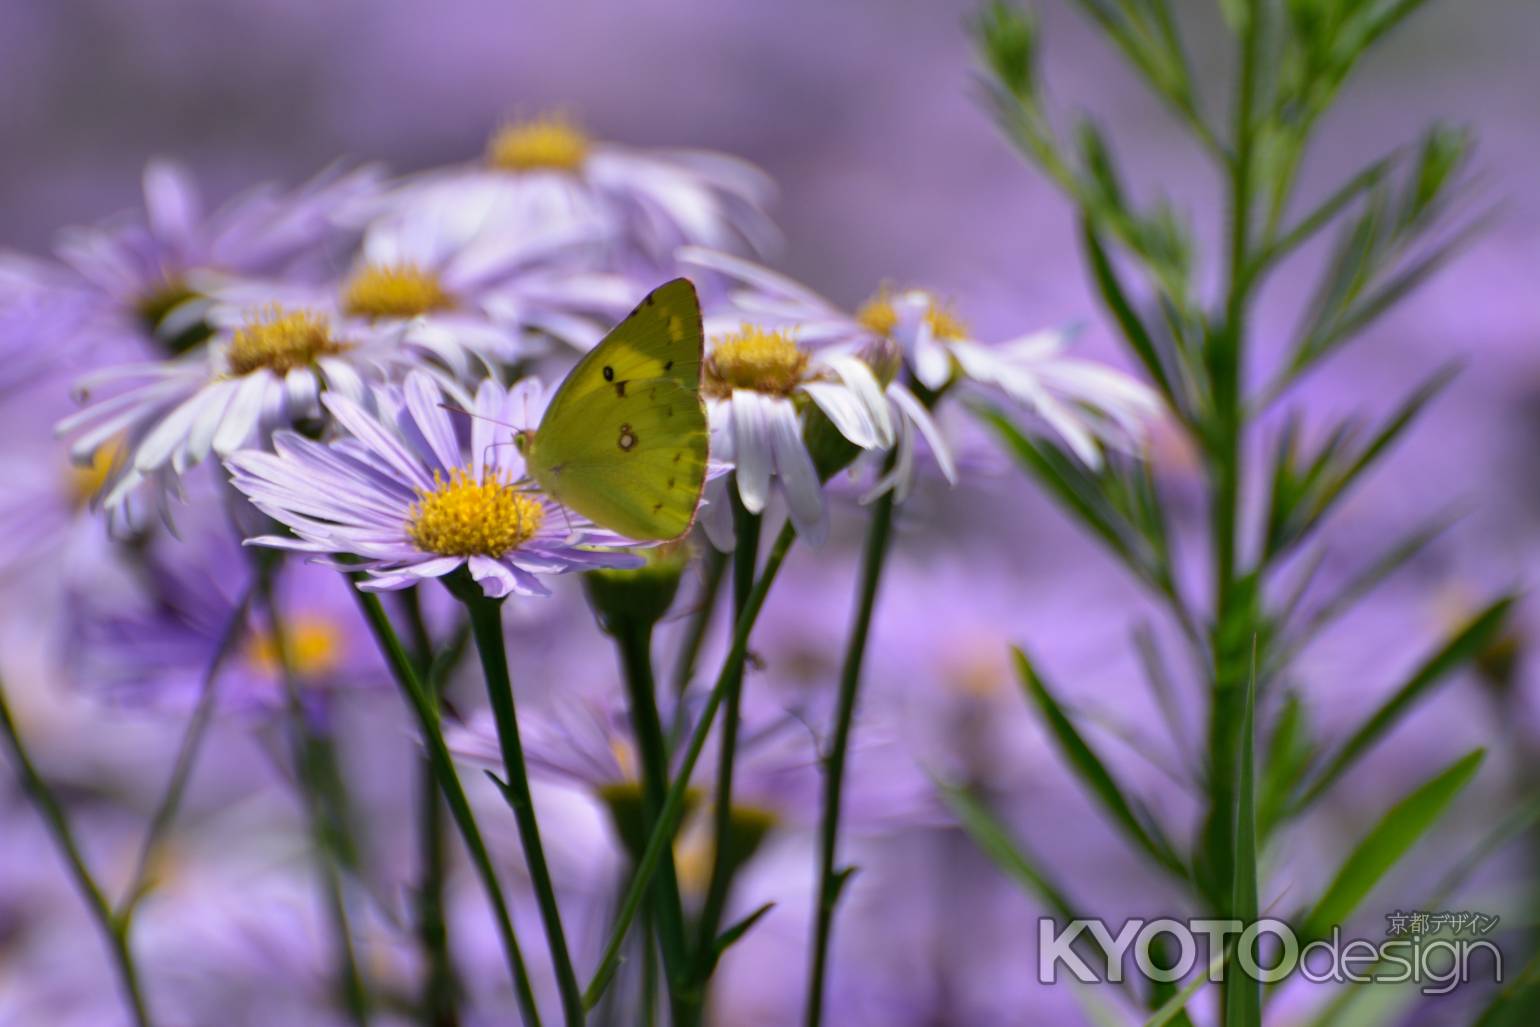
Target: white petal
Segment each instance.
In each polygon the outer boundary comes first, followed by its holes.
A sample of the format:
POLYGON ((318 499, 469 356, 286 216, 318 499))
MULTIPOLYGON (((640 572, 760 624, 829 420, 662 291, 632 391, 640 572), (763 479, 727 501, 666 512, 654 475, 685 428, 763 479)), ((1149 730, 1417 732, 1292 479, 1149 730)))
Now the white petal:
POLYGON ((802 441, 800 422, 791 400, 776 399, 769 401, 767 410, 770 434, 777 472, 786 495, 793 523, 804 540, 815 546, 822 544, 827 535, 827 523, 821 485, 816 469, 802 441))
POLYGON ((774 464, 768 415, 764 407, 770 400, 751 390, 734 390, 731 402, 734 432, 735 473, 739 496, 745 508, 752 513, 762 513, 768 501, 770 479, 774 464))

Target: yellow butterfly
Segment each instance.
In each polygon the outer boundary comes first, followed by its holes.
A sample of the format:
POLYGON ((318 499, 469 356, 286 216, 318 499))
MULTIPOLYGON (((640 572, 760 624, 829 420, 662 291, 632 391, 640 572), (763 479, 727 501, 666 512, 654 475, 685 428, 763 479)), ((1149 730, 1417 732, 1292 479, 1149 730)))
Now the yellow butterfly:
POLYGON ((573 368, 558 388, 535 431, 523 440, 528 471, 545 493, 604 528, 638 540, 666 540, 680 537, 692 525, 705 481, 708 452, 707 418, 700 394, 703 342, 702 320, 696 289, 681 277, 656 288, 573 368))

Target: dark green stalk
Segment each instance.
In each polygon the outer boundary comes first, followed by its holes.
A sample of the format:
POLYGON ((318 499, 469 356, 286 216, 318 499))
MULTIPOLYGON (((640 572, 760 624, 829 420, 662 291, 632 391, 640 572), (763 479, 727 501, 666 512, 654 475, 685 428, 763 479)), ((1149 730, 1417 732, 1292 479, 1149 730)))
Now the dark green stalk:
POLYGON ((795 529, 788 523, 781 531, 767 556, 763 570, 735 627, 732 645, 688 743, 665 802, 621 906, 597 968, 584 994, 585 1004, 591 1008, 603 993, 617 968, 623 943, 665 852, 671 845, 685 806, 689 780, 702 752, 732 675, 741 672, 754 624, 795 536, 795 529))
POLYGON ((301 801, 305 806, 318 851, 317 864, 323 898, 333 930, 343 1003, 352 1021, 363 1026, 369 1022, 369 997, 356 957, 339 868, 344 859, 346 824, 335 785, 337 769, 328 741, 317 733, 309 722, 274 589, 277 560, 258 560, 256 586, 268 615, 270 633, 284 688, 293 754, 301 801))
MULTIPOLYGON (((1212 644, 1213 678, 1209 726, 1209 801, 1205 844, 1209 898, 1219 916, 1237 915, 1234 905, 1239 877, 1255 878, 1255 851, 1249 854, 1250 867, 1238 866, 1237 839, 1241 745, 1236 726, 1245 715, 1247 646, 1255 636, 1254 597, 1243 594, 1238 570, 1243 440, 1246 423, 1244 376, 1247 314, 1250 295, 1250 244, 1254 166, 1254 116, 1263 12, 1261 3, 1249 2, 1243 31, 1234 129, 1226 303, 1223 322, 1212 341, 1212 367, 1215 410, 1209 461, 1211 532, 1213 538, 1214 616, 1212 644)), ((1227 981, 1221 983, 1221 1010, 1232 1010, 1227 981)))
POLYGON ((516 819, 526 863, 539 907, 556 976, 566 1022, 571 1027, 579 1027, 584 1021, 584 1008, 561 921, 560 913, 541 841, 518 729, 515 704, 509 673, 501 617, 501 602, 481 595, 478 587, 475 595, 461 588, 469 614, 497 729, 507 780, 499 786, 516 819))
MULTIPOLYGON (((673 695, 678 698, 683 696, 695 674, 698 657, 713 618, 718 594, 726 573, 727 557, 713 547, 708 547, 704 560, 702 585, 677 656, 671 683, 673 695)), ((670 735, 671 744, 677 743, 684 726, 682 718, 683 704, 677 704, 670 735)))
POLYGON ((819 881, 815 909, 815 933, 804 1021, 811 1027, 821 1024, 830 943, 835 909, 847 874, 836 870, 838 832, 846 761, 861 679, 861 673, 881 575, 891 539, 895 502, 892 490, 879 497, 872 513, 863 556, 856 610, 844 657, 839 684, 834 730, 829 751, 824 756, 823 796, 820 825, 819 881))
POLYGON ((726 577, 728 558, 726 554, 708 545, 705 553, 702 585, 694 616, 682 645, 674 675, 674 695, 682 695, 694 675, 699 654, 711 624, 721 586, 726 577))
MULTIPOLYGON (((707 891, 699 921, 696 947, 698 976, 703 978, 709 971, 712 949, 726 905, 736 864, 730 857, 733 783, 740 721, 744 670, 742 663, 729 679, 724 704, 713 815, 713 861, 707 891)), ((734 487, 730 489, 734 515, 736 542, 733 558, 734 619, 741 617, 753 590, 763 518, 745 509, 734 487)))
MULTIPOLYGON (((652 624, 629 619, 609 624, 622 660, 633 728, 640 758, 643 792, 649 830, 656 826, 669 788, 668 751, 657 706, 651 656, 652 624)), ((689 956, 681 897, 672 852, 665 852, 654 895, 653 925, 656 929, 670 985, 670 997, 676 1024, 688 1017, 686 1001, 681 994, 688 971, 689 956)), ((645 961, 650 968, 653 958, 645 939, 652 931, 645 931, 643 945, 645 961)))
POLYGON ((6 739, 23 789, 38 810, 63 857, 73 880, 106 941, 132 1021, 139 1027, 150 1027, 151 1021, 143 995, 136 964, 128 944, 126 922, 115 917, 103 891, 87 866, 62 805, 34 765, 17 728, 6 700, 4 683, 0 680, 0 732, 6 739))
POLYGON ((491 903, 523 1018, 528 1027, 539 1027, 541 1020, 501 885, 442 734, 437 704, 430 698, 376 595, 354 589, 355 597, 381 652, 386 658, 396 682, 417 718, 426 750, 444 797, 491 903))
POLYGON ((256 586, 254 582, 243 591, 222 632, 201 683, 199 697, 180 742, 166 789, 153 814, 140 848, 133 874, 115 913, 117 919, 127 922, 139 900, 148 892, 151 867, 165 836, 173 825, 217 703, 219 673, 229 655, 236 649, 245 632, 249 610, 256 586))
MULTIPOLYGON (((444 901, 447 860, 444 807, 432 761, 426 754, 420 761, 418 821, 421 878, 416 897, 418 938, 427 963, 421 1003, 426 1021, 439 1027, 453 1027, 459 1020, 457 1008, 458 985, 449 945, 444 901)), ((426 696, 437 710, 440 698, 431 671, 434 649, 417 588, 396 592, 412 643, 413 659, 419 680, 427 683, 426 696)))

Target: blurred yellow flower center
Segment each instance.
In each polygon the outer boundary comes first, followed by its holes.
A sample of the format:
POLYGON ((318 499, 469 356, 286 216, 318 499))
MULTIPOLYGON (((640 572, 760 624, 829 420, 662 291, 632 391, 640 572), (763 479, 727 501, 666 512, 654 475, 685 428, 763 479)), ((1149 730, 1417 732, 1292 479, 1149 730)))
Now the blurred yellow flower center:
POLYGON ((317 677, 337 669, 343 661, 342 633, 336 624, 324 618, 302 615, 284 623, 284 651, 280 652, 277 641, 271 632, 255 631, 248 644, 247 657, 251 665, 263 673, 278 674, 283 670, 283 660, 286 655, 293 673, 302 677, 317 677))
MULTIPOLYGON (((898 317, 890 289, 884 288, 857 311, 856 318, 862 325, 876 333, 886 336, 891 334, 897 326, 898 317)), ((944 340, 966 339, 969 333, 966 325, 946 306, 932 296, 925 313, 925 318, 936 338, 944 340)))
POLYGON ((437 275, 414 263, 401 263, 368 266, 356 273, 346 285, 343 295, 343 309, 350 315, 373 318, 409 318, 454 307, 454 299, 443 287, 437 275))
POLYGON ((309 365, 322 356, 342 352, 349 346, 332 338, 327 320, 320 314, 309 311, 289 311, 274 303, 235 332, 228 354, 231 372, 236 375, 245 375, 264 368, 282 375, 295 368, 309 365))
POLYGON ((509 124, 497 131, 488 143, 487 160, 493 167, 510 171, 551 170, 572 172, 581 168, 589 152, 590 138, 563 116, 551 115, 509 124))
POLYGON ((738 332, 719 338, 705 360, 703 389, 709 397, 718 398, 729 396, 734 389, 745 389, 777 395, 789 395, 803 379, 810 357, 782 331, 768 331, 745 323, 738 332))
POLYGON ((420 500, 412 505, 408 531, 410 539, 424 551, 446 556, 501 556, 516 549, 533 537, 543 522, 544 508, 540 503, 489 472, 478 481, 466 470, 454 469, 447 480, 435 470, 433 490, 420 492, 420 500))
POLYGON ((76 509, 84 508, 98 497, 122 452, 122 439, 114 439, 103 445, 93 453, 90 463, 86 465, 70 465, 69 470, 69 489, 72 502, 76 509))

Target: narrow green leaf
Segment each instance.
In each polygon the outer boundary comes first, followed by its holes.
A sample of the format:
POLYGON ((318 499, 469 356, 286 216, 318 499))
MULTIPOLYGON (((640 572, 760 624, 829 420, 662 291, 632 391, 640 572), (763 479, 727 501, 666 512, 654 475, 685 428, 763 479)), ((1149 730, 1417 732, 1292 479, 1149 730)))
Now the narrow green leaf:
POLYGON ((1073 920, 1081 917, 1059 886, 1055 884, 1025 851, 1022 843, 1013 839, 995 815, 984 803, 963 788, 937 781, 938 790, 964 830, 985 855, 1010 877, 1062 919, 1073 920))
MULTIPOLYGON (((1239 735, 1235 812, 1234 871, 1231 910, 1233 916, 1247 923, 1257 920, 1258 900, 1254 748, 1256 685, 1256 641, 1253 637, 1251 672, 1249 676, 1241 721, 1237 728, 1239 735)), ((1260 1027, 1260 984, 1243 973, 1226 980, 1224 990, 1226 1027, 1260 1027)))
POLYGON ((1473 1027, 1528 1027, 1540 1021, 1540 953, 1535 953, 1516 978, 1508 982, 1474 1022, 1473 1027))
POLYGON ((738 941, 775 907, 776 903, 772 901, 765 903, 740 920, 731 925, 715 939, 709 964, 704 975, 708 978, 722 956, 730 947, 738 941))
POLYGON ((1393 806, 1346 858, 1318 903, 1305 919, 1302 934, 1310 939, 1328 936, 1332 926, 1344 923, 1378 882, 1435 822, 1474 775, 1484 757, 1484 749, 1477 749, 1456 761, 1423 783, 1393 806))
POLYGON ((1504 596, 1490 604, 1471 619, 1413 673, 1410 678, 1376 709, 1336 751, 1293 807, 1292 812, 1297 813, 1306 808, 1327 790, 1365 753, 1374 746, 1409 709, 1456 669, 1469 661, 1497 635, 1514 601, 1513 596, 1504 596))
POLYGON ((1062 755, 1119 827, 1162 868, 1179 878, 1186 880, 1186 869, 1181 860, 1155 826, 1139 816, 1101 759, 1079 733, 1020 648, 1014 648, 1013 652, 1024 687, 1043 718, 1062 755))
POLYGON ((1212 956, 1208 968, 1208 972, 1196 974, 1192 980, 1163 1004, 1155 1010, 1143 1027, 1161 1027, 1179 1020, 1186 1021, 1185 1008, 1194 997, 1217 976, 1219 969, 1225 965, 1234 946, 1226 946, 1212 956))
POLYGON ((1104 246, 1089 217, 1082 216, 1081 222, 1082 239, 1089 259, 1091 271, 1101 299, 1118 324, 1124 338, 1168 401, 1175 407, 1175 399, 1163 356, 1154 338, 1137 313, 1120 281, 1104 246))
POLYGON ((1430 543, 1447 529, 1452 520, 1448 514, 1431 521, 1393 546, 1350 577, 1316 608, 1290 636, 1281 658, 1286 660, 1299 651, 1325 627, 1349 609, 1397 570, 1424 550, 1430 543))

